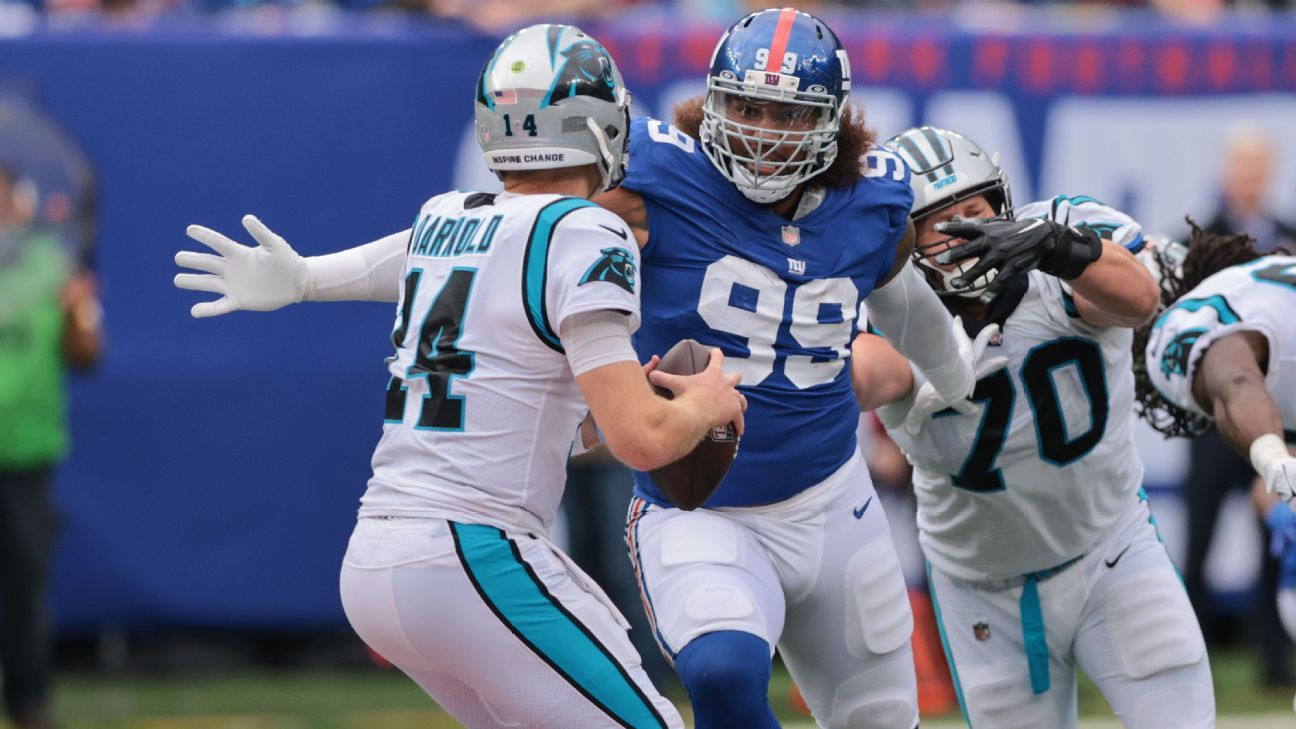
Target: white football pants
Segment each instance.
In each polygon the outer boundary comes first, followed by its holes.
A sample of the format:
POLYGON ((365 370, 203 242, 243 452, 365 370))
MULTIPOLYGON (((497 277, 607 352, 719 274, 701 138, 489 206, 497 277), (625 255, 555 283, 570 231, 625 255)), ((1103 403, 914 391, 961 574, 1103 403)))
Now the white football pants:
POLYGON ((346 553, 340 579, 342 602, 351 625, 368 645, 411 677, 444 709, 470 729, 536 728, 573 729, 616 727, 684 729, 678 711, 651 684, 627 635, 624 619, 598 587, 551 543, 533 535, 508 533, 492 526, 426 518, 359 518, 346 553))
POLYGON ((718 630, 750 633, 777 647, 820 727, 859 729, 912 729, 917 723, 916 677, 910 642, 914 621, 883 508, 875 493, 865 465, 859 453, 825 481, 783 502, 755 507, 731 507, 685 511, 654 506, 637 498, 631 502, 626 538, 649 619, 664 654, 671 659, 693 639, 718 630))
POLYGON ((1033 596, 1024 577, 990 582, 970 582, 951 577, 934 566, 929 567, 931 596, 965 716, 972 729, 1072 729, 1077 726, 1076 665, 1080 666, 1102 692, 1126 729, 1207 729, 1214 727, 1215 707, 1210 667, 1201 631, 1177 572, 1160 540, 1146 503, 1134 500, 1106 536, 1083 557, 1052 575, 1036 577, 1033 596))

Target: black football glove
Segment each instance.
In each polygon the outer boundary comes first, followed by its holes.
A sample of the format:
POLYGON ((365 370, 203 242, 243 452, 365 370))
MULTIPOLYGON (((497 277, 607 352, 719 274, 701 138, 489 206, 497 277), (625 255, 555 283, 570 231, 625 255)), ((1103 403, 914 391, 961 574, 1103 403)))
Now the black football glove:
POLYGON ((965 219, 956 217, 952 221, 938 224, 934 228, 939 232, 969 241, 936 256, 936 262, 942 265, 978 257, 977 263, 950 282, 957 288, 965 288, 989 270, 994 269, 999 272, 981 299, 986 302, 996 296, 1014 275, 1033 269, 1067 280, 1075 280, 1102 253, 1101 237, 1093 229, 1071 227, 1050 220, 1038 219, 1016 221, 999 219, 965 219))

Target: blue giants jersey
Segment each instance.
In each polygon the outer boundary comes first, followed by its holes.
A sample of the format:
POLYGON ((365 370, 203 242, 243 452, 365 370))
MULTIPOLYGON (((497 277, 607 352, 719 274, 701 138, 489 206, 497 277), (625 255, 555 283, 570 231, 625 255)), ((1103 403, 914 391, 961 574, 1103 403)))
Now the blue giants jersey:
MULTIPOLYGON (((890 273, 912 202, 907 169, 897 157, 881 149, 866 155, 866 177, 852 187, 826 189, 820 206, 792 222, 747 199, 713 167, 694 139, 658 120, 640 118, 631 125, 629 173, 624 186, 642 195, 648 212, 649 239, 642 256, 641 325, 634 342, 641 360, 663 352, 687 337, 724 350, 726 371, 742 373, 742 390, 748 399, 746 431, 731 471, 705 506, 744 506, 781 501, 825 479, 846 462, 855 450, 859 408, 850 385, 849 356, 861 301, 890 273)), ((646 473, 635 473, 637 493, 659 504, 668 503, 646 473)))

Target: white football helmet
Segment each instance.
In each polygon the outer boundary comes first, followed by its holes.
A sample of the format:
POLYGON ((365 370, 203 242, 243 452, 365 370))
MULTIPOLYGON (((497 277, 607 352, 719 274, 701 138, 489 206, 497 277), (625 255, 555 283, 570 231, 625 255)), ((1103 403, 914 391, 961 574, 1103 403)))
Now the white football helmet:
MULTIPOLYGON (((907 130, 887 141, 886 146, 902 157, 911 170, 911 184, 915 197, 911 217, 916 223, 926 216, 959 202, 980 195, 985 195, 998 217, 1013 220, 1013 208, 1007 174, 997 165, 997 156, 988 155, 973 141, 959 133, 930 126, 922 126, 907 130)), ((934 256, 946 248, 947 239, 929 245, 917 247, 914 252, 915 263, 939 295, 978 298, 994 279, 996 272, 992 269, 964 289, 955 289, 949 282, 976 263, 975 258, 962 261, 954 270, 946 270, 935 263, 934 256)))
POLYGON ((572 25, 540 24, 523 28, 505 39, 483 68, 477 84, 476 132, 487 166, 494 171, 544 169, 597 164, 602 173, 605 190, 614 188, 624 178, 631 97, 612 58, 600 43, 572 25))

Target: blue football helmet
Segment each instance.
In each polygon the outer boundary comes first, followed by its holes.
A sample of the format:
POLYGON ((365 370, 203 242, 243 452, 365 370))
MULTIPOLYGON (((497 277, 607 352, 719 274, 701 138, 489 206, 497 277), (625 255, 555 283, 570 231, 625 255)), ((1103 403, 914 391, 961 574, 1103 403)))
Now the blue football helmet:
POLYGON ((850 90, 850 71, 846 51, 828 26, 812 15, 791 9, 771 9, 750 14, 730 28, 719 41, 712 58, 700 132, 703 149, 716 168, 748 198, 764 205, 786 198, 800 184, 829 168, 836 156, 841 115, 850 90), (766 118, 766 110, 777 111, 773 128, 750 122, 766 118))

